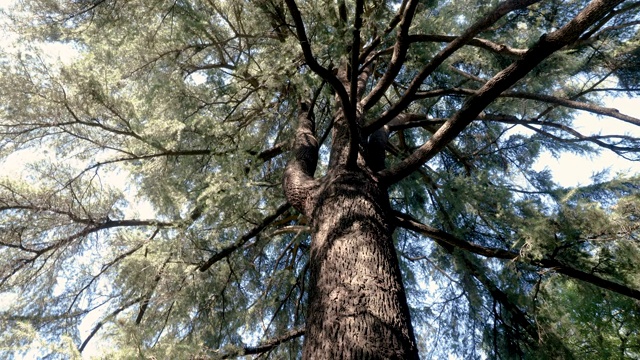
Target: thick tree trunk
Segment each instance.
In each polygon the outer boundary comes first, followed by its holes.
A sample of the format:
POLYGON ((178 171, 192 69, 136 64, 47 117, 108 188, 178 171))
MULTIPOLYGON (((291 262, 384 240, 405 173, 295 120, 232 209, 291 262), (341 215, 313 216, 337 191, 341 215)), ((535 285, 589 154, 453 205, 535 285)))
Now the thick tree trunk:
MULTIPOLYGON (((312 240, 310 254, 309 301, 303 355, 304 359, 416 359, 418 355, 400 270, 392 238, 392 229, 389 221, 391 214, 387 190, 373 173, 351 138, 359 135, 352 133, 344 114, 338 114, 333 129, 331 157, 328 174, 319 179, 314 179, 318 155, 318 143, 316 139, 312 108, 304 102, 300 102, 293 158, 288 163, 284 176, 284 189, 289 203, 308 217, 312 227, 312 240)), ((383 161, 371 161, 379 166, 383 161)))
POLYGON ((358 170, 333 169, 328 175, 320 179, 309 200, 307 210, 312 226, 312 238, 310 267, 311 271, 309 303, 304 350, 304 359, 417 359, 418 355, 399 267, 391 235, 392 230, 388 220, 389 208, 386 190, 380 187, 375 178, 368 173, 358 170))

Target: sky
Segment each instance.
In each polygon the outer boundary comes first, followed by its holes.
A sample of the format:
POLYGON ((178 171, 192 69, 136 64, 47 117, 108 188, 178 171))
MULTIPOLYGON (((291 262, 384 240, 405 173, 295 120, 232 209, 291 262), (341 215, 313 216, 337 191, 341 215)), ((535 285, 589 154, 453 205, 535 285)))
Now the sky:
MULTIPOLYGON (((535 171, 547 168, 553 173, 554 179, 560 186, 567 187, 591 184, 591 175, 608 169, 610 177, 619 173, 626 174, 640 174, 640 163, 626 160, 609 150, 603 148, 596 156, 588 157, 568 153, 564 153, 556 159, 548 151, 540 157, 534 166, 535 171)), ((576 130, 587 134, 591 133, 614 134, 623 134, 628 133, 640 138, 640 128, 623 122, 619 120, 605 117, 600 117, 581 111, 576 114, 576 130)), ((605 99, 604 106, 617 109, 622 113, 640 119, 640 97, 632 98, 624 97, 610 98, 605 99)))
MULTIPOLYGON (((640 164, 625 160, 608 150, 602 150, 598 155, 588 158, 566 153, 554 158, 549 152, 543 154, 534 166, 535 170, 549 169, 552 173, 555 180, 559 185, 566 187, 589 184, 593 174, 608 170, 611 176, 620 173, 632 174, 640 172, 640 164)), ((640 129, 614 119, 594 116, 585 112, 578 112, 576 116, 579 131, 586 133, 624 133, 628 132, 640 137, 640 129)), ((630 98, 621 97, 605 99, 605 106, 615 108, 621 112, 636 118, 640 118, 640 98, 630 98)), ((26 152, 12 156, 9 161, 1 162, 3 174, 16 174, 22 171, 26 163, 36 160, 35 152, 26 152)), ((130 181, 126 173, 113 173, 108 177, 113 186, 123 188, 130 181)), ((148 203, 138 203, 139 209, 132 209, 132 213, 138 212, 137 216, 143 217, 150 217, 153 212, 148 203)), ((53 46, 48 49, 52 56, 63 59, 68 56, 68 48, 53 46)), ((98 354, 99 350, 95 348, 97 341, 93 341, 85 352, 85 356, 98 354)), ((0 52, 11 42, 11 38, 5 34, 0 40, 0 52)), ((38 156, 42 159, 55 160, 55 152, 40 152, 38 156)), ((10 7, 14 0, 0 0, 0 8, 10 7)), ((90 327, 84 325, 82 330, 86 333, 90 327)), ((0 297, 0 310, 4 298, 0 297)), ((130 195, 135 198, 135 194, 130 195)))
MULTIPOLYGON (((598 155, 588 158, 573 154, 565 153, 558 157, 554 157, 548 152, 543 154, 534 166, 535 170, 549 169, 553 173, 555 181, 560 185, 564 187, 583 185, 590 183, 591 176, 604 170, 608 170, 611 176, 620 173, 640 173, 640 164, 625 160, 608 150, 602 150, 598 155)), ((640 129, 621 121, 609 118, 600 118, 585 112, 579 112, 576 116, 579 127, 576 129, 586 134, 593 133, 608 133, 618 134, 627 133, 635 134, 640 137, 640 129)), ((640 118, 640 98, 633 98, 620 97, 605 99, 605 106, 618 109, 621 113, 640 118)), ((59 58, 62 62, 71 57, 69 46, 50 45, 47 49, 48 53, 54 58, 59 58)), ((3 164, 3 168, 12 172, 22 168, 27 159, 23 156, 15 156, 16 162, 12 161, 3 164)), ((0 49, 10 44, 13 39, 5 33, 0 39, 0 49)), ((17 0, 0 0, 0 8, 10 8, 17 0)), ((112 178, 116 185, 127 183, 128 179, 123 175, 112 178)), ((0 15, 0 24, 2 23, 1 14, 0 15)))

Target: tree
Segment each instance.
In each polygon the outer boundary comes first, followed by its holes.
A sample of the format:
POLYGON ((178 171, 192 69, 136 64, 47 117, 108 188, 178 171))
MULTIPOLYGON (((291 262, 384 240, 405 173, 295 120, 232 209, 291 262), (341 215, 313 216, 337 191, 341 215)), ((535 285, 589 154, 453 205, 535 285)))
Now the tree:
POLYGON ((400 359, 438 357, 453 353, 463 358, 628 358, 640 356, 639 257, 640 178, 633 174, 602 178, 589 185, 567 190, 554 184, 549 172, 531 169, 542 151, 588 154, 603 149, 632 160, 640 160, 640 138, 630 134, 585 134, 574 125, 579 112, 597 114, 606 121, 640 125, 639 119, 599 104, 603 94, 638 94, 640 1, 525 0, 487 1, 222 1, 56 1, 23 2, 8 12, 8 29, 20 37, 14 50, 4 51, 0 87, 1 154, 5 160, 39 152, 41 158, 20 175, 5 173, 0 186, 0 293, 6 304, 0 311, 2 355, 11 358, 40 347, 37 353, 51 358, 77 356, 95 342, 108 343, 104 358, 224 358, 255 354, 284 358, 400 359), (54 45, 75 53, 70 59, 55 60, 45 54, 54 45), (119 175, 130 179, 119 186, 106 180, 119 175), (141 204, 153 208, 148 214, 135 213, 141 204))

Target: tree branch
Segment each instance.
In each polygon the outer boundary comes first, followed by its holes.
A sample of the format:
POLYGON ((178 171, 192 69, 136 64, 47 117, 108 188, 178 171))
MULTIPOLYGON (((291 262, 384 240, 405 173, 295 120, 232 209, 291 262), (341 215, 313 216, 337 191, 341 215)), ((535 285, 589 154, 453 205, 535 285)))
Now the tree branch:
POLYGON ((107 320, 116 316, 123 311, 132 306, 142 301, 143 297, 141 296, 129 302, 124 304, 115 310, 102 320, 97 323, 78 349, 80 353, 83 351, 90 341, 104 324, 107 320))
MULTIPOLYGON (((498 97, 525 99, 548 103, 578 110, 581 110, 600 115, 611 117, 635 125, 640 126, 640 119, 621 113, 616 108, 609 108, 597 105, 569 99, 549 95, 528 93, 515 91, 505 91, 498 97)), ((464 88, 450 88, 448 89, 438 89, 416 93, 416 98, 420 99, 436 97, 456 94, 473 96, 479 92, 479 90, 464 88)))
POLYGON ((544 258, 539 260, 533 259, 528 259, 521 257, 519 253, 502 249, 486 247, 471 243, 456 237, 444 231, 425 225, 405 214, 398 212, 394 212, 397 225, 416 232, 433 239, 438 244, 445 247, 455 247, 473 253, 487 257, 498 258, 508 260, 514 260, 553 270, 558 273, 566 275, 572 278, 586 282, 604 289, 612 291, 625 296, 640 300, 640 290, 631 288, 627 286, 602 278, 591 273, 576 269, 561 262, 555 259, 544 258))
POLYGON ((418 0, 409 0, 404 7, 401 17, 400 23, 400 27, 397 32, 396 41, 393 47, 393 51, 389 66, 383 76, 371 91, 361 102, 364 111, 369 109, 380 100, 402 68, 410 44, 408 32, 415 14, 418 0))
POLYGON ((353 32, 353 40, 352 44, 350 65, 351 69, 350 80, 351 81, 350 88, 350 94, 351 104, 353 104, 353 109, 357 111, 357 103, 358 83, 359 75, 360 41, 361 43, 360 34, 360 30, 362 26, 362 19, 364 4, 364 0, 356 0, 356 9, 353 32))
POLYGON ((571 127, 564 125, 548 121, 542 121, 533 119, 529 120, 525 120, 519 119, 514 116, 494 115, 483 115, 480 119, 510 124, 521 125, 540 134, 560 142, 570 143, 579 142, 590 142, 598 146, 612 151, 620 156, 627 158, 624 153, 636 153, 640 152, 640 139, 628 136, 620 135, 595 135, 587 136, 582 134, 571 127), (574 139, 568 139, 555 135, 532 125, 538 125, 544 127, 549 127, 561 130, 575 137, 574 139), (623 146, 606 142, 607 139, 618 139, 619 143, 623 141, 631 142, 632 146, 623 146))
POLYGON ((270 339, 254 347, 249 346, 239 350, 240 351, 234 351, 223 354, 219 357, 222 359, 226 359, 249 355, 259 354, 267 352, 280 345, 281 344, 304 335, 305 331, 304 327, 291 330, 276 338, 270 339))
POLYGON ((294 21, 298 38, 304 57, 305 61, 311 70, 319 76, 323 80, 327 82, 336 92, 341 101, 341 105, 347 119, 355 121, 353 114, 352 105, 349 99, 349 95, 342 83, 331 71, 319 64, 313 54, 310 43, 307 36, 301 14, 294 0, 285 0, 288 8, 294 21))
POLYGON ((507 97, 533 100, 550 103, 566 107, 590 112, 595 114, 612 117, 637 126, 640 126, 640 119, 620 113, 618 109, 604 107, 573 100, 556 97, 548 95, 523 93, 521 92, 506 92, 501 95, 507 97))
MULTIPOLYGON (((495 9, 472 25, 461 35, 451 42, 437 54, 430 61, 412 81, 407 90, 393 107, 387 111, 380 117, 365 127, 364 134, 369 134, 376 130, 394 118, 407 108, 413 100, 413 96, 419 89, 426 78, 451 55, 474 38, 480 32, 496 22, 511 11, 524 8, 541 0, 507 0, 499 5, 495 9)), ((366 103, 364 107, 366 109, 374 104, 366 103)))
POLYGON ((287 211, 291 206, 288 202, 278 207, 275 213, 264 218, 263 221, 240 237, 236 242, 224 248, 212 256, 197 268, 202 272, 206 271, 217 262, 231 255, 236 250, 244 245, 245 243, 258 234, 268 226, 276 219, 287 211))
MULTIPOLYGON (((383 170, 380 174, 382 180, 389 184, 395 183, 407 176, 420 167, 434 156, 460 133, 469 124, 492 102, 502 93, 526 75, 535 67, 552 54, 567 45, 572 43, 595 22, 614 8, 621 0, 612 1, 594 0, 574 18, 561 28, 549 34, 541 36, 538 42, 521 58, 497 74, 464 102, 461 109, 452 116, 429 140, 403 161, 390 170, 383 170)), ((414 93, 419 86, 412 83, 407 93, 414 93)), ((388 115, 383 115, 379 124, 386 124, 388 115)), ((396 110, 392 108, 387 112, 392 115, 396 110)), ((401 104, 402 100, 395 107, 401 104)))
MULTIPOLYGON (((468 41, 467 45, 473 46, 485 49, 501 55, 517 58, 521 58, 526 53, 527 49, 519 49, 510 47, 502 44, 498 44, 488 40, 479 38, 473 38, 468 41)), ((455 36, 432 34, 421 34, 419 35, 412 35, 408 38, 411 43, 422 42, 447 42, 449 43, 459 38, 455 36)))

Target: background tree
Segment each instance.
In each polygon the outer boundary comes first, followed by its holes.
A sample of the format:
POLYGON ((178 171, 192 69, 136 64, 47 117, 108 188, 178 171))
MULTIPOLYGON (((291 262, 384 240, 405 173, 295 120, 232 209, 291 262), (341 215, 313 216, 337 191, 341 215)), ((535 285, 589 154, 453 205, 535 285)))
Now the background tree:
POLYGON ((639 191, 638 175, 604 177, 588 185, 568 190, 555 185, 549 172, 531 169, 542 151, 588 154, 604 149, 638 161, 640 139, 632 134, 585 134, 573 124, 577 111, 601 115, 606 121, 640 125, 640 120, 599 103, 603 94, 638 94, 639 1, 384 1, 137 1, 92 1, 24 1, 7 11, 7 30, 19 37, 14 48, 3 51, 0 85, 0 155, 7 160, 38 155, 21 174, 4 173, 0 185, 0 328, 0 354, 9 358, 33 353, 51 358, 77 357, 95 343, 109 344, 101 350, 104 358, 223 358, 254 354, 276 358, 320 358, 411 357, 440 358, 451 353, 463 358, 631 358, 640 356, 639 191), (47 56, 53 44, 75 54, 64 61, 47 56), (129 177, 125 184, 108 181, 119 176, 129 177))

